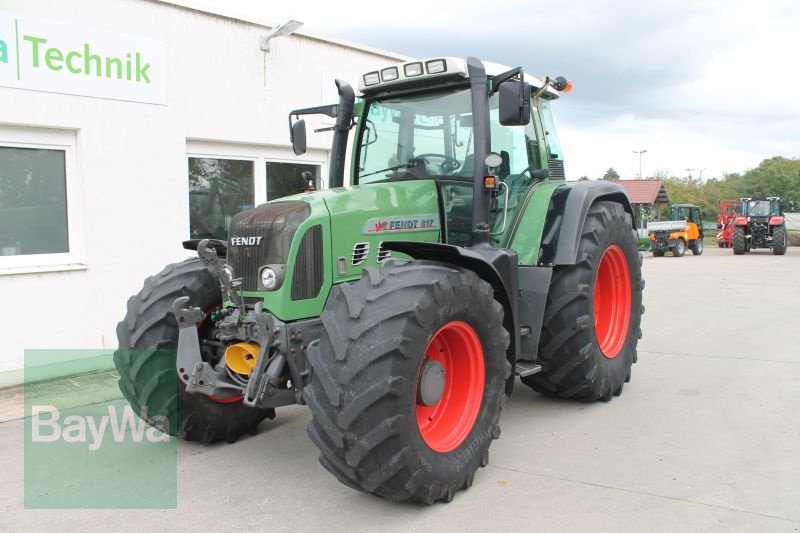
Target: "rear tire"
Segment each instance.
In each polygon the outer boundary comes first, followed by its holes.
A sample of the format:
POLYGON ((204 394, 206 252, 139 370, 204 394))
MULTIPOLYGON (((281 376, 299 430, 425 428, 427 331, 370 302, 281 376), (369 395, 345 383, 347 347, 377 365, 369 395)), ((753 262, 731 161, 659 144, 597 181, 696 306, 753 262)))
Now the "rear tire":
POLYGON ((622 386, 630 379, 631 368, 637 357, 636 347, 641 333, 642 293, 644 283, 641 276, 641 257, 631 237, 631 219, 620 204, 600 201, 592 205, 586 218, 578 250, 578 262, 574 265, 555 268, 547 299, 539 349, 539 362, 542 366, 542 372, 522 378, 523 382, 535 390, 546 395, 587 401, 602 400, 608 401, 622 390, 622 386), (610 278, 600 272, 611 250, 619 268, 612 269, 610 278), (621 297, 614 290, 598 290, 598 279, 623 291, 621 297), (615 317, 627 315, 627 324, 615 317), (618 275, 625 270, 627 266, 628 276, 618 275))
POLYGON ((733 233, 732 242, 733 240, 733 251, 735 255, 743 255, 747 250, 745 231, 743 227, 739 226, 734 228, 733 233))
POLYGON ((492 288, 471 271, 439 263, 423 261, 405 263, 392 261, 379 268, 366 268, 360 281, 334 286, 322 316, 325 332, 319 342, 311 345, 308 357, 313 369, 313 381, 303 391, 313 417, 307 432, 320 451, 320 463, 345 485, 395 501, 410 501, 431 504, 438 500, 451 501, 456 491, 470 487, 477 468, 487 465, 489 445, 500 435, 499 416, 505 401, 505 383, 512 369, 506 355, 510 337, 503 325, 503 307, 494 299, 492 288), (423 368, 448 346, 463 346, 457 337, 434 350, 435 339, 451 327, 467 333, 481 350, 458 349, 459 365, 444 365, 444 391, 431 408, 421 404, 423 368), (471 369, 482 367, 481 380, 471 369))
POLYGON ((698 255, 702 255, 704 247, 704 243, 703 242, 702 237, 695 240, 691 248, 693 255, 697 256, 698 255))
POLYGON ((664 257, 665 253, 665 251, 663 250, 653 250, 653 252, 652 252, 654 257, 664 257))
POLYGON ((684 256, 686 249, 686 242, 682 238, 676 239, 675 245, 672 250, 672 255, 675 257, 680 257, 684 256))
POLYGON ((255 433, 259 423, 266 418, 274 418, 274 410, 260 410, 244 406, 241 401, 225 403, 211 399, 205 395, 185 392, 185 385, 177 379, 176 358, 178 327, 171 306, 178 297, 188 296, 190 304, 207 312, 221 305, 221 293, 218 280, 203 266, 199 259, 190 259, 180 263, 168 265, 162 272, 146 279, 142 290, 128 300, 126 317, 117 326, 119 349, 114 355, 114 363, 120 375, 119 388, 138 416, 146 408, 148 416, 164 416, 170 419, 169 434, 185 440, 209 443, 224 439, 232 443, 245 433, 255 433), (177 407, 177 420, 174 415, 177 407))
POLYGON ((786 253, 787 245, 786 235, 785 231, 785 227, 781 226, 777 226, 773 231, 773 243, 772 250, 774 255, 783 255, 786 253))

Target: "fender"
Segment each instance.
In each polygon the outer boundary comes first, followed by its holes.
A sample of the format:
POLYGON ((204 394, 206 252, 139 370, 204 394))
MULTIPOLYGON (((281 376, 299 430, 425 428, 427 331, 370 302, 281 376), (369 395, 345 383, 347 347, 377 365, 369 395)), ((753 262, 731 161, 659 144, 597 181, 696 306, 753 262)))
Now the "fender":
POLYGON ((632 219, 632 231, 635 227, 633 221, 633 210, 625 191, 620 185, 604 181, 585 181, 581 182, 567 183, 554 192, 547 214, 547 220, 544 227, 539 266, 573 265, 577 260, 577 253, 584 222, 592 204, 598 201, 610 201, 620 203, 632 219))
POLYGON ((748 222, 748 221, 747 217, 741 216, 737 216, 734 220, 734 225, 737 226, 747 226, 748 222))
POLYGON ((769 225, 772 226, 779 226, 784 224, 784 217, 782 216, 772 216, 769 220, 769 225))
POLYGON ((510 395, 513 390, 514 380, 514 369, 520 345, 520 334, 518 306, 518 298, 513 296, 518 294, 518 281, 519 271, 517 253, 510 249, 499 249, 488 246, 479 246, 468 248, 448 244, 404 241, 384 241, 384 248, 408 255, 419 260, 429 260, 452 264, 472 271, 493 287, 495 297, 504 309, 503 325, 510 334, 511 340, 507 353, 507 357, 512 366, 512 371, 506 385, 506 394, 510 395))

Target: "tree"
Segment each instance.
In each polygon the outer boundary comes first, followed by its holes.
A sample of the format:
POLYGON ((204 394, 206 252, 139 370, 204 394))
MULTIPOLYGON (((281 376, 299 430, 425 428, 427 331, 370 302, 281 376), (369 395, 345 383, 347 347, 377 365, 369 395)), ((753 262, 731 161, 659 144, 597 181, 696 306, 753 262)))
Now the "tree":
POLYGON ((620 179, 620 176, 616 170, 611 167, 605 172, 605 173, 601 179, 604 180, 616 180, 620 179))
POLYGON ((579 177, 578 181, 587 181, 589 180, 588 176, 584 176, 586 175, 579 177))

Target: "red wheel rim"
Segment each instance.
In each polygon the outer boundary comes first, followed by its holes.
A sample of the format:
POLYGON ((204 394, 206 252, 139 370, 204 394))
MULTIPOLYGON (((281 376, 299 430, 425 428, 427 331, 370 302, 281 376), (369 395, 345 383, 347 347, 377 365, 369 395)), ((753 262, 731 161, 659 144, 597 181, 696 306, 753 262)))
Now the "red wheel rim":
POLYGON ((616 245, 611 245, 605 252, 602 257, 598 268, 594 291, 594 313, 595 329, 598 346, 605 357, 614 359, 621 351, 627 338, 631 309, 631 298, 630 275, 628 264, 622 249, 616 245))
MULTIPOLYGON (((419 393, 415 389, 417 423, 422 438, 431 449, 443 453, 450 452, 459 446, 469 434, 477 418, 482 401, 485 378, 484 356, 480 340, 474 329, 462 321, 454 321, 445 325, 435 333, 425 350, 423 362, 427 359, 437 361, 444 369, 445 382, 442 394, 438 402, 431 406, 424 405, 419 398, 419 393)), ((417 387, 419 387, 420 372, 418 372, 417 387)))

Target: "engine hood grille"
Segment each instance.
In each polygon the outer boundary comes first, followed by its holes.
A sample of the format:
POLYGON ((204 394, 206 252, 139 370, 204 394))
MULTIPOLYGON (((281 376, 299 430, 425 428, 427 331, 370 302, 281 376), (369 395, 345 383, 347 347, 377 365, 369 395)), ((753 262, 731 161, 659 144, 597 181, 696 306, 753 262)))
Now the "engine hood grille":
POLYGON ((310 206, 306 202, 288 201, 271 204, 266 204, 235 215, 231 222, 228 239, 227 263, 233 268, 234 277, 243 279, 241 289, 247 291, 257 291, 259 271, 262 266, 270 264, 287 264, 289 251, 297 229, 310 216, 310 206))

